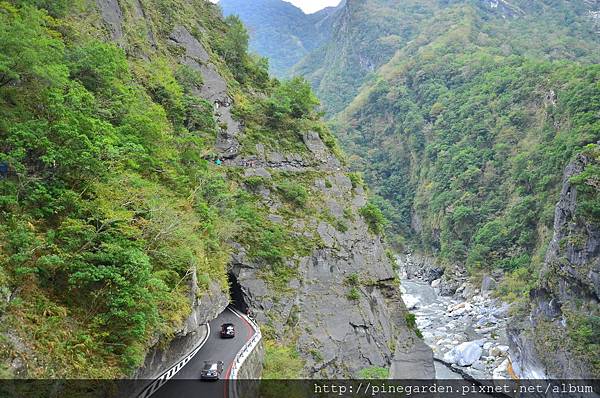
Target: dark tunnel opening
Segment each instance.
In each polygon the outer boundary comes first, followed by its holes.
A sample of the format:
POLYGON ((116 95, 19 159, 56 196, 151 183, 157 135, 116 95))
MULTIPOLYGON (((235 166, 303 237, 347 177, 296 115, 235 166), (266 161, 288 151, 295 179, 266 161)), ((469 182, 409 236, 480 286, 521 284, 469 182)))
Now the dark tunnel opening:
POLYGON ((230 290, 231 300, 231 304, 234 308, 243 313, 246 314, 248 313, 248 306, 245 295, 241 286, 236 276, 231 272, 229 272, 228 275, 230 290))

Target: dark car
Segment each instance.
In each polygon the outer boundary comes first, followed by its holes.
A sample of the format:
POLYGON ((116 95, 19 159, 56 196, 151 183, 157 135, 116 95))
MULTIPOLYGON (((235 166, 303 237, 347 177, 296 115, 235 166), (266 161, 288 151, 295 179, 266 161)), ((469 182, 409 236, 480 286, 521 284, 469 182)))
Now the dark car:
POLYGON ((221 327, 220 334, 221 338, 231 338, 235 337, 235 329, 233 324, 231 323, 225 323, 221 325, 221 327))
POLYGON ((218 380, 223 370, 223 361, 205 361, 204 366, 201 372, 201 379, 212 380, 218 380))

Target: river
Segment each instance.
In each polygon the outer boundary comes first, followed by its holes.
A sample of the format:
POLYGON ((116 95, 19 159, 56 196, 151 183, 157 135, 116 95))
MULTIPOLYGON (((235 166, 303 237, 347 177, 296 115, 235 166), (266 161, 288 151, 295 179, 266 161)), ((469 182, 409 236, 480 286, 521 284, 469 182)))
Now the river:
MULTIPOLYGON (((508 306, 485 294, 475 294, 465 297, 460 294, 448 297, 439 295, 437 289, 424 281, 403 279, 400 284, 403 298, 411 312, 415 315, 418 328, 422 332, 424 340, 432 349, 435 357, 439 360, 435 362, 437 379, 461 378, 459 373, 463 372, 477 379, 496 379, 507 378, 510 365, 508 349, 508 341, 505 331, 508 306), (451 366, 454 371, 450 370, 444 363, 451 366)), ((476 289, 473 293, 479 293, 476 289)))

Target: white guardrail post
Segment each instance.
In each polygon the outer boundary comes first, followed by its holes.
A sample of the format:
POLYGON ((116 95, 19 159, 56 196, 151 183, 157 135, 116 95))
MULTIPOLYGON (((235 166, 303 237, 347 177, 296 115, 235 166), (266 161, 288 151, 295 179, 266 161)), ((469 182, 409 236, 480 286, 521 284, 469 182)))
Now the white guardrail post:
POLYGON ((259 327, 252 319, 232 308, 231 309, 238 317, 242 318, 250 324, 254 331, 253 335, 244 345, 237 354, 233 361, 233 362, 229 379, 232 380, 229 387, 230 394, 230 398, 237 398, 239 397, 236 380, 240 369, 242 365, 258 344, 262 338, 262 335, 259 327))
POLYGON ((148 398, 152 395, 186 365, 198 352, 204 345, 208 339, 210 335, 210 324, 205 324, 207 330, 205 336, 201 342, 187 355, 181 360, 164 372, 159 376, 151 383, 139 394, 138 394, 137 398, 148 398))

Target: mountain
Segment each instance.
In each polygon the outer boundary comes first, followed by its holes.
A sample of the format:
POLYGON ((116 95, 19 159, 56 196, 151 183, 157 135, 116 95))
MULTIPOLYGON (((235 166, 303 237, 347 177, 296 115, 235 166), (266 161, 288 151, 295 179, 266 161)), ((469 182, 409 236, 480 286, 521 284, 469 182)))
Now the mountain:
MULTIPOLYGON (((497 294, 513 304, 514 318, 534 319, 535 339, 515 340, 515 351, 538 359, 540 375, 598 377, 598 306, 579 306, 577 302, 597 301, 598 254, 595 231, 599 224, 589 200, 598 200, 598 189, 593 187, 595 168, 591 159, 587 178, 571 171, 573 178, 582 178, 587 202, 571 203, 572 225, 580 224, 578 235, 556 225, 562 212, 556 208, 563 185, 563 171, 585 151, 594 152, 600 137, 600 96, 599 41, 593 12, 598 9, 598 2, 546 2, 452 2, 437 10, 413 39, 398 49, 392 58, 369 77, 352 101, 335 119, 336 133, 352 156, 356 168, 365 171, 366 181, 381 198, 379 202, 400 238, 397 244, 434 255, 441 264, 460 264, 476 279, 499 270, 503 275, 497 294), (543 319, 539 307, 553 299, 562 307, 543 319), (585 252, 577 261, 568 249, 550 241, 564 244, 577 239, 576 249, 585 252), (556 350, 548 336, 560 330, 561 355, 546 355, 556 350), (560 327, 546 319, 563 319, 560 327), (557 284, 571 293, 558 293, 557 284), (586 278, 572 275, 587 272, 586 278)), ((529 370, 524 365, 521 370, 525 376, 529 370)))
POLYGON ((225 16, 238 15, 247 27, 250 35, 250 50, 268 58, 270 62, 270 70, 275 76, 282 77, 289 76, 290 68, 311 52, 318 48, 329 38, 331 27, 330 20, 336 9, 332 6, 313 14, 307 15, 301 10, 290 3, 282 0, 220 0, 219 4, 225 16))
MULTIPOLYGON (((596 12, 598 2, 449 2, 435 11, 411 41, 399 47, 393 57, 367 78, 347 107, 334 118, 335 130, 357 169, 364 170, 367 182, 380 197, 379 204, 392 222, 392 232, 398 234, 398 246, 431 254, 450 271, 455 264, 467 269, 474 280, 493 273, 504 275, 496 294, 512 303, 514 319, 531 319, 534 325, 522 324, 525 331, 535 329, 534 338, 523 338, 527 333, 513 332, 515 358, 536 359, 538 372, 529 373, 527 366, 520 367, 522 377, 534 375, 596 377, 600 374, 598 363, 598 306, 577 304, 598 301, 597 207, 590 202, 598 201, 597 170, 593 159, 600 137, 600 77, 596 12), (579 181, 585 197, 560 198, 570 179, 579 181), (560 206, 571 200, 567 222, 560 206), (568 166, 583 156, 587 159, 578 166, 568 166), (560 346, 559 355, 548 355, 560 346), (562 175, 570 169, 566 184, 562 175)), ((449 281, 451 292, 458 288, 449 281)))
POLYGON ((474 281, 497 274, 501 280, 496 294, 512 304, 514 319, 530 319, 521 323, 521 332, 513 331, 515 356, 520 353, 523 365, 535 356, 539 375, 598 377, 599 346, 597 212, 598 197, 596 155, 600 134, 600 69, 599 2, 590 0, 568 1, 436 0, 422 1, 376 0, 349 0, 333 15, 330 39, 295 65, 292 72, 308 79, 314 87, 354 168, 365 172, 365 180, 377 196, 377 203, 391 223, 388 232, 399 249, 427 253, 446 271, 441 289, 453 295, 459 286, 450 274, 455 268, 466 269, 474 281), (545 355, 559 347, 560 355, 545 355), (524 338, 535 328, 535 338, 524 338), (574 199, 574 192, 584 192, 574 199))
MULTIPOLYGON (((433 377, 432 351, 424 345, 400 295, 390 254, 382 237, 383 216, 370 200, 361 178, 343 165, 344 156, 316 108, 318 103, 308 84, 300 79, 280 82, 268 76, 265 63, 248 53, 248 35, 237 17, 222 18, 219 8, 209 2, 189 0, 149 1, 58 1, 17 0, 0 3, 0 298, 0 375, 4 378, 117 379, 124 377, 155 378, 195 348, 207 332, 203 326, 232 303, 253 313, 263 333, 264 357, 256 351, 265 378, 354 377, 369 373, 433 377)), ((54 395, 70 383, 48 384, 54 395)))
POLYGON ((362 84, 368 79, 399 50, 418 38, 441 15, 461 6, 472 7, 481 18, 481 35, 509 38, 497 47, 504 53, 539 56, 549 59, 597 60, 598 25, 596 0, 579 0, 574 2, 475 0, 445 0, 409 1, 387 0, 347 0, 334 9, 307 16, 284 1, 248 2, 241 0, 221 0, 227 15, 237 13, 253 32, 251 47, 258 53, 268 58, 279 76, 301 75, 310 81, 328 113, 332 115, 339 112, 353 100, 362 84), (317 39, 304 40, 308 33, 296 30, 296 28, 308 29, 317 39), (319 21, 316 29, 307 22, 312 16, 319 21), (295 41, 295 47, 281 44, 295 41), (314 43, 311 49, 307 42, 314 43))

